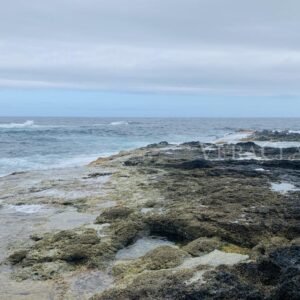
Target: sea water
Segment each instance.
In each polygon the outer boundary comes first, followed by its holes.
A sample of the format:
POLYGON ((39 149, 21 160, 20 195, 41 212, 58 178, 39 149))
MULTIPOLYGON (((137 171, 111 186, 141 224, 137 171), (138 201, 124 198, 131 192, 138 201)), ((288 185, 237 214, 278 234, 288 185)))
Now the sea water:
POLYGON ((86 164, 100 156, 106 156, 122 150, 127 150, 164 140, 173 143, 180 143, 195 140, 205 142, 215 141, 229 134, 241 129, 257 130, 266 129, 300 131, 300 119, 227 119, 193 118, 162 118, 158 119, 152 118, 133 118, 119 119, 97 118, 16 118, 0 117, 0 176, 22 171, 78 166, 86 164))

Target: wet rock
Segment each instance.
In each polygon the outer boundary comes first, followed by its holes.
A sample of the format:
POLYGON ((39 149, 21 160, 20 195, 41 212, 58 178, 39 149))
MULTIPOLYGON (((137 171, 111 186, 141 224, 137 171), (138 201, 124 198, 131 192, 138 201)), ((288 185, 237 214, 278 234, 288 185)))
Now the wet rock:
POLYGON ((168 270, 144 272, 130 280, 127 286, 121 285, 107 291, 100 295, 92 297, 98 299, 104 300, 113 299, 207 299, 211 300, 220 299, 232 299, 236 300, 245 299, 298 299, 299 295, 299 249, 291 247, 289 248, 281 248, 257 263, 244 263, 233 266, 221 266, 212 271, 202 271, 203 276, 195 276, 195 271, 187 270, 168 272, 168 270), (288 260, 288 264, 284 265, 288 260))
POLYGON ((203 254, 204 253, 213 251, 214 249, 218 249, 222 244, 222 242, 217 238, 208 238, 202 237, 191 242, 182 248, 190 254, 194 256, 198 256, 203 254))
POLYGON ((60 259, 72 263, 77 263, 87 259, 91 256, 91 250, 89 245, 73 244, 69 245, 67 245, 61 248, 62 254, 60 255, 60 259))
MULTIPOLYGON (((108 196, 120 206, 105 209, 96 220, 97 224, 109 223, 104 235, 100 235, 95 229, 79 228, 47 234, 32 238, 35 243, 27 249, 25 255, 15 255, 10 262, 21 280, 28 279, 42 280, 59 278, 64 272, 86 268, 106 269, 114 263, 119 250, 135 245, 136 241, 154 235, 176 243, 177 247, 163 246, 128 261, 119 261, 112 267, 116 282, 113 288, 95 297, 94 299, 257 299, 297 299, 299 287, 299 190, 284 194, 274 193, 270 188, 270 182, 292 181, 297 188, 299 184, 299 161, 287 159, 296 149, 282 150, 283 159, 279 160, 275 157, 281 152, 274 148, 266 148, 263 156, 259 146, 250 142, 234 144, 215 145, 193 142, 166 149, 167 143, 158 144, 99 160, 95 164, 100 164, 102 168, 114 169, 114 174, 107 186, 108 196), (249 155, 253 150, 260 160, 252 159, 249 155), (153 208, 150 213, 140 213, 143 208, 153 208), (257 168, 265 168, 266 172, 257 172, 257 168), (204 152, 205 147, 209 148, 207 158, 204 152), (217 256, 220 260, 211 262, 217 256), (182 263, 188 260, 192 263, 182 263)), ((104 200, 90 199, 85 200, 86 209, 92 209, 104 200)), ((97 168, 91 177, 98 177, 97 168)))
POLYGON ((26 267, 22 268, 19 272, 13 274, 13 278, 17 280, 17 281, 21 281, 29 279, 29 278, 35 280, 47 280, 56 279, 60 274, 65 272, 69 272, 73 270, 70 266, 70 265, 64 262, 45 262, 43 263, 38 263, 31 267, 26 267))
POLYGON ((89 174, 85 177, 83 177, 84 179, 95 178, 100 177, 113 175, 112 174, 111 172, 103 172, 99 173, 101 172, 98 172, 89 174))
POLYGON ((253 151, 257 150, 256 151, 261 149, 261 147, 253 142, 241 142, 236 144, 236 147, 240 147, 242 149, 246 151, 253 151))
POLYGON ((260 242, 253 248, 252 253, 252 257, 256 258, 263 255, 267 255, 279 248, 289 245, 289 240, 283 237, 271 237, 260 242))
POLYGON ((183 258, 187 256, 186 252, 174 247, 167 246, 163 246, 153 250, 148 253, 143 257, 143 261, 146 262, 147 266, 146 269, 151 270, 157 270, 171 268, 178 266, 183 260, 183 258))
POLYGON ((96 219, 95 223, 97 224, 108 223, 112 221, 113 220, 119 219, 123 219, 127 218, 130 214, 134 212, 134 210, 130 208, 126 207, 113 207, 111 208, 105 209, 97 219, 96 219))
POLYGON ((22 260, 27 256, 28 251, 26 250, 19 250, 11 254, 8 258, 9 262, 14 265, 19 263, 23 261, 22 260))
POLYGON ((39 234, 32 234, 31 236, 30 234, 30 239, 32 239, 34 241, 38 241, 43 239, 43 235, 39 234))
POLYGON ((170 144, 166 141, 160 141, 162 142, 147 145, 146 148, 159 148, 168 146, 170 144))
POLYGON ((180 164, 171 164, 168 166, 175 168, 190 170, 194 169, 203 168, 210 168, 212 166, 210 162, 206 160, 194 160, 192 161, 184 162, 180 164))
POLYGON ((113 240, 115 245, 119 249, 126 247, 131 244, 144 234, 144 233, 147 229, 144 223, 140 221, 128 221, 124 222, 119 222, 115 224, 112 225, 113 234, 114 236, 113 240))
POLYGON ((278 131, 264 130, 262 131, 258 131, 250 138, 252 138, 259 141, 284 141, 282 142, 289 141, 296 141, 296 142, 300 141, 300 134, 295 132, 285 131, 278 131))
POLYGON ((126 287, 113 288, 113 289, 106 291, 100 295, 97 295, 91 298, 93 300, 111 300, 122 299, 124 300, 135 299, 185 299, 184 292, 184 282, 191 276, 191 272, 185 270, 181 270, 176 272, 169 272, 166 270, 162 270, 160 271, 144 272, 138 276, 126 287))
POLYGON ((116 263, 113 268, 113 274, 120 280, 128 282, 133 280, 137 275, 145 271, 150 270, 159 270, 173 268, 178 266, 182 263, 184 258, 189 254, 177 248, 169 246, 161 246, 149 252, 141 258, 133 261, 121 262, 116 263))

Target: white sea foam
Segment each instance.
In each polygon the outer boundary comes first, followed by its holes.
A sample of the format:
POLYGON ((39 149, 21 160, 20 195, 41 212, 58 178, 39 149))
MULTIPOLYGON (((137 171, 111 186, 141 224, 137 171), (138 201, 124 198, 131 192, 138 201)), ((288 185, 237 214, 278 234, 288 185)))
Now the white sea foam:
POLYGON ((10 158, 6 157, 0 158, 0 168, 1 170, 0 177, 8 175, 13 172, 25 171, 32 170, 40 170, 57 169, 69 167, 74 167, 86 165, 100 157, 106 157, 115 154, 116 152, 111 153, 95 154, 84 155, 80 155, 69 158, 54 157, 50 155, 48 156, 36 155, 25 157, 12 157, 10 158))
POLYGON ((8 123, 0 124, 0 128, 10 129, 13 128, 22 128, 31 127, 35 125, 33 120, 28 120, 23 123, 8 123))
POLYGON ((300 134, 300 130, 290 130, 287 132, 294 134, 300 134))
POLYGON ((125 125, 129 125, 129 122, 125 121, 116 121, 112 122, 108 125, 116 126, 125 125))
POLYGON ((27 204, 29 205, 8 205, 8 209, 14 210, 14 211, 27 214, 31 214, 40 212, 43 208, 43 206, 41 205, 31 204, 27 204))
POLYGON ((244 131, 240 131, 233 133, 226 134, 224 137, 217 140, 213 143, 222 144, 234 144, 238 143, 251 136, 254 132, 250 130, 246 130, 244 131))

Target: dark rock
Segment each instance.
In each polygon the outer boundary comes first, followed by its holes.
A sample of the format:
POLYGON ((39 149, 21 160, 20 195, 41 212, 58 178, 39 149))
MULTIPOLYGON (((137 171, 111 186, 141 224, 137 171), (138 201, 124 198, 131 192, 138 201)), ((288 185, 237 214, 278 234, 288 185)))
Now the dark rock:
POLYGON ((8 258, 9 262, 14 265, 19 263, 27 256, 28 250, 20 250, 18 251, 17 251, 11 254, 8 258))
POLYGON ((123 207, 119 206, 121 207, 115 207, 106 209, 102 212, 100 216, 98 216, 95 222, 95 223, 99 224, 104 223, 108 223, 116 219, 123 219, 128 217, 134 210, 127 207, 123 207))
POLYGON ((105 176, 109 176, 113 174, 110 172, 102 172, 100 173, 96 172, 98 173, 93 173, 89 174, 85 177, 82 178, 86 179, 95 178, 105 176))
POLYGON ((190 170, 194 169, 203 168, 208 168, 212 167, 212 164, 207 160, 202 159, 200 160, 201 159, 197 160, 189 161, 178 164, 170 164, 169 167, 173 167, 174 168, 190 170))

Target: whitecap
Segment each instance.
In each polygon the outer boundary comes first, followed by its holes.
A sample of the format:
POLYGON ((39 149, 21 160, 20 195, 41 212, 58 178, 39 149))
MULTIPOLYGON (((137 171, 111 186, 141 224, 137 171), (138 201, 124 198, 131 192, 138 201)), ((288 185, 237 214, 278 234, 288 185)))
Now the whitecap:
POLYGON ((0 128, 8 129, 15 128, 22 128, 31 127, 35 125, 35 124, 33 120, 28 120, 23 123, 8 123, 0 124, 0 128))
POLYGON ((244 130, 233 133, 229 133, 227 134, 222 138, 215 141, 214 142, 214 143, 219 144, 235 144, 240 142, 250 137, 254 132, 255 131, 247 130, 244 130))
POLYGON ((108 125, 116 126, 125 125, 129 125, 129 122, 125 121, 116 121, 112 122, 108 125))
POLYGON ((292 134, 300 134, 300 130, 289 130, 288 132, 292 134))

